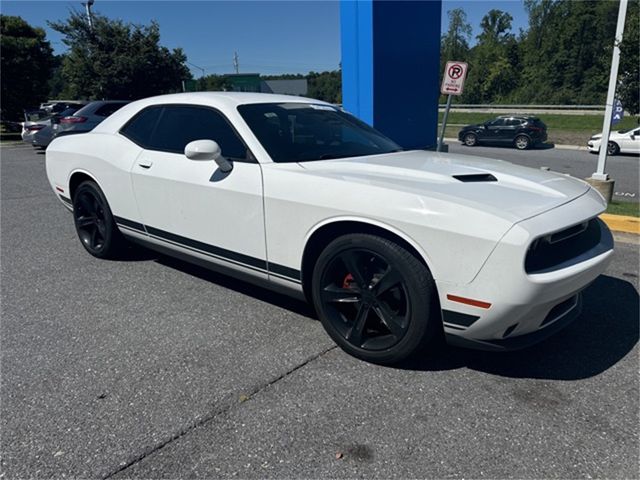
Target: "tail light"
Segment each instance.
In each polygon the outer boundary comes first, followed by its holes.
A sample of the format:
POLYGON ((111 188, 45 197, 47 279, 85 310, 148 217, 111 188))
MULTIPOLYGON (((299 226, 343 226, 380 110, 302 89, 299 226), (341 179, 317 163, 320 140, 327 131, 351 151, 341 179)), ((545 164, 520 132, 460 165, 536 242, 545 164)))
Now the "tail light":
POLYGON ((44 126, 46 125, 35 124, 33 125, 26 126, 24 127, 28 132, 38 131, 46 127, 44 126))
POLYGON ((528 127, 530 130, 537 131, 543 131, 544 129, 540 127, 534 126, 530 126, 528 127))
POLYGON ((87 117, 79 116, 69 116, 61 118, 60 121, 61 124, 68 124, 83 123, 87 121, 88 119, 87 117))

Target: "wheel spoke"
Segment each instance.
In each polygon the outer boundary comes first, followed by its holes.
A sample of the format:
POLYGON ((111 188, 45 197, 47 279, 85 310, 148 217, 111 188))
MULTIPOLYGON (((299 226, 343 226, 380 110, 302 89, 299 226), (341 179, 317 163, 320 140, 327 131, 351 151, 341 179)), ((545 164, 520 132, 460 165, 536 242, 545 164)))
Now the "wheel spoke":
POLYGON ((334 285, 331 285, 324 288, 322 292, 322 297, 323 301, 333 303, 356 303, 360 301, 360 294, 357 290, 351 289, 341 288, 334 285))
POLYGON ((382 276, 372 288, 373 292, 377 297, 381 295, 402 281, 402 278, 397 270, 391 266, 389 266, 382 276))
POLYGON ((361 288, 366 288, 367 283, 364 278, 363 274, 357 262, 357 257, 354 251, 346 251, 340 255, 340 258, 344 264, 348 271, 353 277, 357 285, 361 288))
POLYGON ((395 314, 382 302, 378 302, 373 306, 373 310, 383 323, 390 331, 394 335, 399 338, 404 335, 404 328, 402 325, 402 320, 403 318, 395 314))
POLYGON ((100 236, 99 233, 97 226, 93 230, 90 237, 90 244, 92 248, 96 248, 98 245, 98 240, 100 236))
POLYGON ((82 215, 77 218, 77 224, 79 228, 86 228, 95 225, 95 218, 92 216, 86 215, 82 215))
POLYGON ((349 342, 358 346, 361 346, 363 342, 362 340, 367 318, 371 307, 367 304, 361 304, 354 321, 353 325, 347 334, 346 338, 349 342))

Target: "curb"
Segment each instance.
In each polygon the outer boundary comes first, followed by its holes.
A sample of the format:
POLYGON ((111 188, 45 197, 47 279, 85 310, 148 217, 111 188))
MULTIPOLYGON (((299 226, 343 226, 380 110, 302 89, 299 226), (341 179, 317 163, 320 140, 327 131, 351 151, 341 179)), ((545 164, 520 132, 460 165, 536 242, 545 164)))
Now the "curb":
POLYGON ((601 214, 600 219, 604 221, 611 230, 617 232, 629 233, 633 234, 640 235, 640 218, 636 217, 606 214, 601 214))

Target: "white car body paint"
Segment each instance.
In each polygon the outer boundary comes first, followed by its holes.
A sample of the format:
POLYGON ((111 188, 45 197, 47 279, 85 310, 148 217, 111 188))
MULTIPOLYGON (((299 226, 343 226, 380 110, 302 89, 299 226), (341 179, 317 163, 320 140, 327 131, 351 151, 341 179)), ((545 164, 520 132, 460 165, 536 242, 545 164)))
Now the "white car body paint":
MULTIPOLYGON (((609 141, 618 145, 620 153, 640 154, 640 127, 626 131, 611 131, 609 141)), ((602 141, 602 134, 600 133, 591 137, 588 143, 588 150, 595 153, 599 152, 602 141)))
POLYGON ((613 251, 613 240, 606 226, 594 219, 607 207, 602 197, 584 182, 562 174, 525 168, 502 161, 477 157, 421 151, 411 151, 363 157, 293 163, 274 163, 238 112, 238 105, 256 103, 310 103, 330 106, 316 100, 288 96, 223 92, 178 94, 140 100, 121 108, 89 133, 56 138, 46 151, 46 168, 51 187, 70 209, 70 181, 75 172, 85 172, 101 187, 124 235, 164 248, 175 254, 202 260, 302 298, 302 262, 306 244, 317 230, 340 221, 358 222, 381 228, 402 239, 416 250, 434 275, 442 310, 445 332, 450 340, 481 348, 500 349, 505 341, 551 328, 580 307, 579 293, 604 271, 613 251), (253 163, 235 162, 232 172, 220 174, 214 161, 190 160, 181 154, 145 150, 118 132, 130 119, 148 105, 189 104, 214 107, 230 121, 257 161, 253 163), (534 273, 525 271, 526 254, 534 240, 589 221, 601 239, 595 246, 547 270, 534 273), (492 175, 496 181, 462 182, 453 175, 492 175), (451 295, 490 303, 489 309, 450 300, 451 295), (456 323, 459 314, 467 320, 456 323))

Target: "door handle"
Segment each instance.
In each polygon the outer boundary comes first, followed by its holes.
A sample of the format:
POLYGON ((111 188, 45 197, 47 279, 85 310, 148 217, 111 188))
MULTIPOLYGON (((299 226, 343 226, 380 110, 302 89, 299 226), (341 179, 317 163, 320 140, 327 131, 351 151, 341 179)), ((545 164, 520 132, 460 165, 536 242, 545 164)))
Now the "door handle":
POLYGON ((153 161, 143 160, 138 162, 139 166, 143 168, 148 169, 153 165, 153 161))

